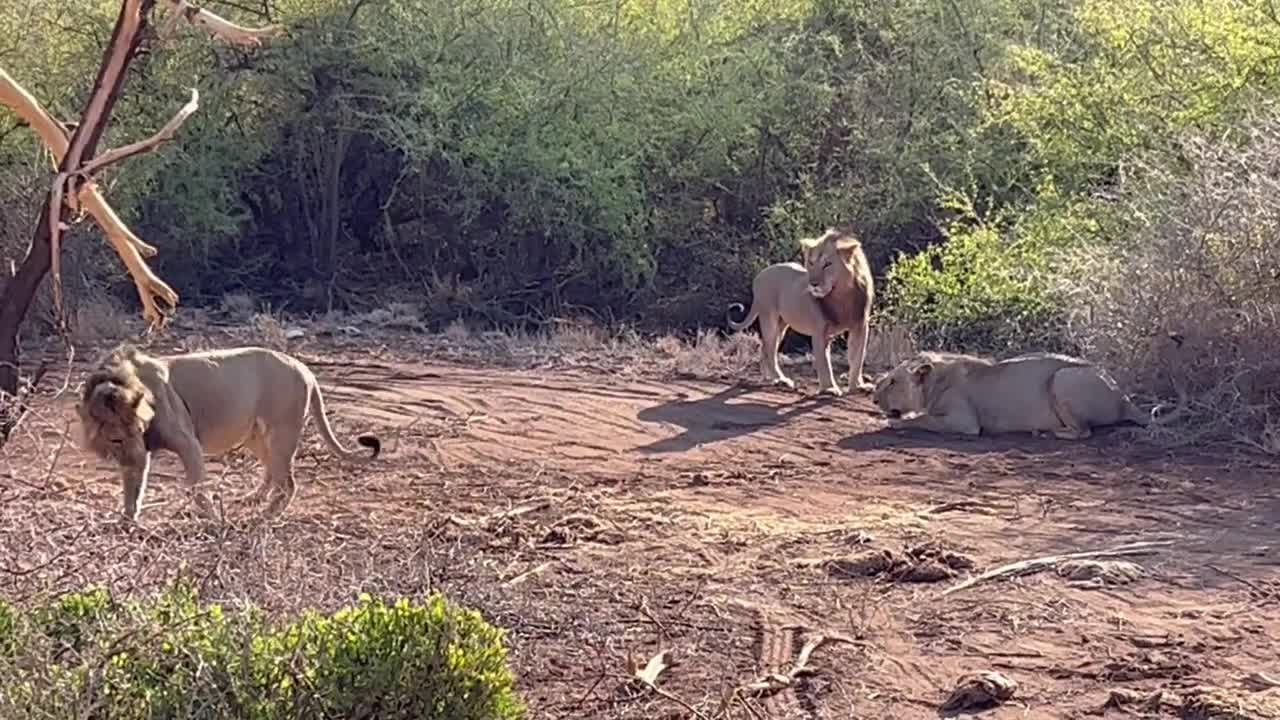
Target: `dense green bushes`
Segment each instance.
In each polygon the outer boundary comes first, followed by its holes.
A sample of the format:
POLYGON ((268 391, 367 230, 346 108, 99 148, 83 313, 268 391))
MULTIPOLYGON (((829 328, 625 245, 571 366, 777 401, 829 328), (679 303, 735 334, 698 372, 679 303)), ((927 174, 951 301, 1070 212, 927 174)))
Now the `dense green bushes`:
MULTIPOLYGON (((116 115, 112 139, 133 138, 163 122, 195 80, 203 106, 183 130, 180 142, 122 168, 112 197, 141 234, 162 248, 157 267, 190 302, 218 301, 225 292, 245 290, 294 311, 381 305, 401 294, 438 320, 467 314, 501 322, 584 311, 660 324, 707 322, 748 289, 751 273, 766 262, 795 255, 794 237, 839 219, 858 222, 878 270, 899 250, 936 241, 934 174, 948 182, 975 176, 984 187, 1009 189, 1003 132, 974 129, 980 118, 981 70, 1001 54, 1002 33, 1022 36, 1020 12, 981 0, 907 0, 894 6, 828 1, 617 4, 550 3, 402 1, 355 7, 345 0, 282 0, 272 4, 291 35, 249 55, 190 35, 141 64, 116 115)), ((85 92, 97 57, 46 4, 28 3, 14 29, 16 50, 2 62, 65 116, 74 115, 79 100, 64 93, 69 84, 85 92), (68 34, 66 49, 46 40, 68 34)), ((0 156, 34 178, 43 173, 27 133, 12 133, 0 142, 0 156)), ((91 26, 110 25, 113 2, 81 0, 91 26)), ((30 192, 4 201, 28 205, 15 216, 33 216, 30 192)))
MULTIPOLYGON (((838 220, 859 226, 882 284, 880 318, 904 321, 927 346, 1002 353, 1033 349, 1093 350, 1114 327, 1144 325, 1140 317, 1077 313, 1078 300, 1096 289, 1078 268, 1152 238, 1128 195, 1152 172, 1186 178, 1194 171, 1184 145, 1195 134, 1238 137, 1250 112, 1265 115, 1280 89, 1280 23, 1266 4, 1191 0, 1043 0, 900 0, 888 4, 841 0, 660 0, 613 3, 409 0, 273 0, 269 5, 290 36, 249 54, 190 36, 142 61, 116 116, 109 145, 154 129, 198 84, 203 104, 175 144, 123 167, 110 195, 142 235, 162 248, 157 266, 190 303, 219 302, 225 293, 244 291, 285 310, 363 309, 408 300, 436 325, 456 317, 507 323, 580 313, 661 326, 717 323, 728 299, 745 299, 752 273, 767 262, 795 257, 795 238, 838 220)), ((0 9, 0 62, 63 116, 74 116, 99 56, 97 48, 115 14, 113 0, 77 0, 85 15, 69 23, 64 5, 17 0, 0 9)), ((0 250, 19 256, 48 173, 29 133, 0 127, 0 250)), ((124 298, 133 291, 110 262, 109 273, 81 272, 70 278, 114 277, 124 298)), ((82 269, 100 244, 71 242, 82 269)), ((1242 263, 1266 263, 1249 245, 1242 263)), ((251 23, 262 20, 224 6, 233 17, 251 23)))
POLYGON ((271 623, 253 608, 234 612, 199 604, 189 586, 179 585, 148 601, 119 601, 100 590, 71 594, 23 612, 0 602, 0 713, 3 717, 48 718, 176 719, 369 718, 436 718, 440 720, 507 720, 524 716, 506 662, 501 632, 484 622, 477 613, 456 608, 437 595, 420 604, 402 600, 389 604, 367 597, 330 615, 310 612, 287 624, 271 623))

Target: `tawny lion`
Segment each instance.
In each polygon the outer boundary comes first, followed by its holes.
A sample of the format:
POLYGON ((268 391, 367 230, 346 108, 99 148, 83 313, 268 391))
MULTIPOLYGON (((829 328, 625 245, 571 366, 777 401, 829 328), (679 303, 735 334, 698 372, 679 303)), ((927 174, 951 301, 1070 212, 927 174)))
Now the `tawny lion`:
POLYGON ((997 362, 975 356, 936 352, 922 352, 896 366, 877 381, 873 394, 874 402, 885 412, 892 427, 976 436, 982 433, 1050 433, 1061 439, 1086 439, 1092 435, 1092 428, 1131 422, 1142 426, 1169 423, 1185 413, 1187 407, 1185 393, 1180 389, 1181 402, 1175 411, 1157 417, 1163 408, 1156 407, 1149 414, 1138 409, 1105 370, 1088 361, 1059 354, 1033 353, 997 362))
POLYGON ((783 374, 778 361, 778 347, 788 327, 811 338, 813 361, 821 393, 842 394, 831 365, 830 341, 843 333, 847 333, 850 390, 870 391, 874 386, 864 379, 863 372, 874 291, 872 275, 860 242, 852 230, 831 228, 819 237, 800 239, 804 263, 776 263, 761 270, 754 279, 751 308, 742 322, 735 322, 731 315, 743 307, 739 302, 731 305, 725 320, 734 331, 742 331, 759 318, 762 344, 760 366, 765 382, 794 388, 794 382, 783 374))
POLYGON ((382 442, 372 434, 361 435, 356 442, 373 451, 367 457, 345 449, 333 435, 316 378, 302 362, 282 353, 255 346, 155 357, 127 345, 116 348, 86 380, 78 407, 81 446, 101 458, 119 463, 124 495, 124 516, 133 521, 139 516, 152 451, 168 450, 179 456, 185 468, 185 484, 200 515, 213 516, 213 505, 205 490, 205 455, 216 456, 246 445, 265 468, 262 483, 248 498, 258 502, 271 493, 274 497, 267 512, 278 515, 288 508, 296 490, 292 464, 309 411, 313 411, 320 434, 331 449, 345 460, 363 462, 379 456, 382 442))

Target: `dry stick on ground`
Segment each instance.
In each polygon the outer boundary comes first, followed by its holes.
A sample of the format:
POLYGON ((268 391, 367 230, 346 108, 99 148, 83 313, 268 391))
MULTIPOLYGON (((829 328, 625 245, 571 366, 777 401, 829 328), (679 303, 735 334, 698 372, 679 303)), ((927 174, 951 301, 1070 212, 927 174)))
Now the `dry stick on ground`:
MULTIPOLYGON (((631 675, 632 680, 661 697, 681 706, 700 720, 712 720, 684 700, 658 687, 656 683, 661 674, 672 666, 670 650, 665 650, 653 656, 643 668, 632 668, 631 675)), ((629 664, 634 664, 629 660, 629 664)))
POLYGON ((844 642, 856 644, 851 638, 837 635, 818 635, 805 643, 791 669, 784 673, 772 673, 744 686, 739 687, 737 692, 751 694, 765 694, 778 691, 791 686, 801 676, 811 673, 815 670, 808 665, 812 655, 819 647, 829 642, 844 642))
POLYGON ((1170 546, 1174 541, 1151 541, 1147 542, 1137 542, 1104 550, 1080 552, 1046 556, 1016 562, 1001 566, 966 580, 945 590, 940 594, 943 596, 966 589, 983 582, 998 578, 1020 576, 1045 570, 1067 560, 1104 558, 1155 554, 1158 548, 1170 546))

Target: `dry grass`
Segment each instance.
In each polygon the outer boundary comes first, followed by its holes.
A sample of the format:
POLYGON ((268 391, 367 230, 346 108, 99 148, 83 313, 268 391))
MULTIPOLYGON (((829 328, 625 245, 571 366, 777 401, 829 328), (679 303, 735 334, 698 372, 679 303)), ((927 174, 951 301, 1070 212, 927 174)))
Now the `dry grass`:
POLYGON ((1065 272, 1072 334, 1088 355, 1115 368, 1127 383, 1169 397, 1180 386, 1190 395, 1192 418, 1154 433, 1163 443, 1184 444, 1229 439, 1272 454, 1280 453, 1280 244, 1275 239, 1280 228, 1280 119, 1268 118, 1249 123, 1236 143, 1201 137, 1188 138, 1182 147, 1192 171, 1178 175, 1160 160, 1136 166, 1122 190, 1122 214, 1133 219, 1133 237, 1124 243, 1078 250, 1065 272), (1180 350, 1168 339, 1169 332, 1184 339, 1180 350))
POLYGON ((250 320, 256 311, 258 304, 252 296, 243 292, 226 293, 221 299, 220 311, 231 320, 242 322, 250 320))
MULTIPOLYGON (((738 333, 706 328, 687 336, 671 335, 645 336, 628 327, 609 329, 589 319, 558 320, 535 332, 521 329, 477 329, 460 320, 453 320, 438 333, 421 332, 420 324, 396 321, 397 313, 376 311, 356 317, 336 315, 311 324, 299 321, 292 324, 309 328, 308 332, 341 335, 340 328, 355 326, 361 334, 346 338, 351 345, 379 343, 402 346, 406 341, 431 357, 459 361, 482 361, 527 368, 600 368, 631 376, 660 374, 693 379, 721 380, 758 379, 761 341, 755 328, 738 333)), ((903 326, 874 326, 868 343, 866 367, 870 374, 888 369, 916 351, 916 343, 903 326)), ((783 358, 783 363, 796 368, 802 377, 812 361, 810 353, 783 358)), ((847 366, 843 351, 833 351, 833 362, 839 369, 847 366)))

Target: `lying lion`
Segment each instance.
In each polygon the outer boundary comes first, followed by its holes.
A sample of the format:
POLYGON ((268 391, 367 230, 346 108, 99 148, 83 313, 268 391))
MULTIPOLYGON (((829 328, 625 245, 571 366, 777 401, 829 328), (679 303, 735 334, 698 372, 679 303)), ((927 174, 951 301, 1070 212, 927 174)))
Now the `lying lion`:
POLYGON ((1086 439, 1095 427, 1131 422, 1142 426, 1172 421, 1186 411, 1185 396, 1178 409, 1157 419, 1158 407, 1148 415, 1137 408, 1106 371, 1087 361, 1062 355, 1043 353, 1025 355, 998 362, 966 355, 925 351, 899 365, 879 379, 873 392, 874 402, 888 415, 891 427, 970 435, 1013 432, 1050 433, 1061 439, 1086 439))
POLYGON ((153 358, 128 345, 116 348, 86 380, 77 410, 82 447, 100 457, 120 464, 126 518, 137 521, 153 450, 168 450, 178 455, 185 467, 185 484, 200 514, 212 517, 214 508, 204 489, 205 473, 204 455, 221 455, 243 445, 248 447, 264 467, 263 482, 248 498, 258 502, 275 490, 268 512, 277 515, 288 507, 296 491, 292 463, 308 414, 313 409, 320 433, 331 449, 346 460, 366 461, 378 456, 382 442, 373 435, 360 435, 357 442, 373 451, 368 457, 346 450, 336 441, 326 415, 322 395, 313 373, 300 361, 281 353, 253 346, 153 358))
POLYGON ((817 238, 801 239, 804 264, 776 263, 761 270, 754 279, 752 305, 744 320, 735 323, 731 315, 742 310, 741 303, 732 304, 725 320, 734 331, 742 331, 759 318, 762 343, 761 370, 766 382, 794 388, 794 382, 783 374, 778 361, 778 349, 786 330, 790 328, 811 338, 813 361, 819 384, 819 391, 839 396, 842 392, 835 379, 831 365, 830 341, 847 331, 850 390, 871 391, 873 387, 862 375, 874 289, 869 266, 859 241, 852 231, 832 228, 817 238))

